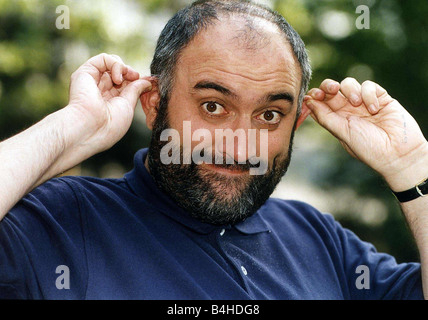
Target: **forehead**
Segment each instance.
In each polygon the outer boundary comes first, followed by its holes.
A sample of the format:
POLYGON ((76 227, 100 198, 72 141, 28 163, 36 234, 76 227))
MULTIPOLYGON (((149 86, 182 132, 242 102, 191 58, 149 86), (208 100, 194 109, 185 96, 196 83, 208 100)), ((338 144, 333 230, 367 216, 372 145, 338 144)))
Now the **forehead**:
POLYGON ((238 15, 228 17, 223 17, 217 22, 199 33, 182 52, 176 70, 176 75, 179 80, 189 82, 190 85, 209 77, 209 80, 229 81, 231 86, 248 85, 252 84, 275 89, 285 89, 292 90, 297 96, 300 88, 301 71, 298 63, 286 38, 274 24, 259 18, 248 19, 238 15))

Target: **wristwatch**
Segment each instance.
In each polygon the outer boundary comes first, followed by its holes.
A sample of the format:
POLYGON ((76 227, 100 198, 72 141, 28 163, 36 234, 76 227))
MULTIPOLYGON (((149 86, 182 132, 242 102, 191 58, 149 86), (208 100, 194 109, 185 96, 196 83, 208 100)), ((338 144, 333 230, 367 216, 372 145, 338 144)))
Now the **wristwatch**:
POLYGON ((419 197, 422 197, 428 194, 428 178, 427 178, 414 187, 405 191, 400 192, 396 192, 392 191, 394 195, 395 195, 399 202, 407 202, 415 199, 419 197))

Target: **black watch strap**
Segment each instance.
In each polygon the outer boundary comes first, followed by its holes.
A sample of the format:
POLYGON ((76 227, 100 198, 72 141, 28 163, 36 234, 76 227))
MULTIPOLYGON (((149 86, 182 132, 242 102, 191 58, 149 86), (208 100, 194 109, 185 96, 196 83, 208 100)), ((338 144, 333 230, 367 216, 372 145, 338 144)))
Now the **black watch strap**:
POLYGON ((399 192, 394 192, 393 190, 393 193, 400 202, 407 202, 415 199, 419 197, 424 196, 428 194, 428 179, 426 179, 414 187, 405 191, 399 192))

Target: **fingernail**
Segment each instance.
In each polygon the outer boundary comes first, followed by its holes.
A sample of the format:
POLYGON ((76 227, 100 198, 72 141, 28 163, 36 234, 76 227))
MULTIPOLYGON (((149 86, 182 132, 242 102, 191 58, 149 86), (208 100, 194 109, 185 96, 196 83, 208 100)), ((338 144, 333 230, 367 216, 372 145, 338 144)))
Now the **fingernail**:
POLYGON ((351 102, 354 104, 358 104, 360 101, 359 96, 353 93, 352 93, 350 97, 351 102))
POLYGON ((370 104, 369 107, 369 111, 374 114, 375 112, 376 114, 378 110, 377 109, 375 105, 374 104, 370 104))
POLYGON ((319 99, 322 99, 323 97, 323 92, 321 90, 317 90, 315 93, 315 97, 319 99))
POLYGON ((146 87, 144 90, 144 92, 148 92, 152 90, 153 87, 151 83, 150 82, 150 86, 146 87))
POLYGON ((313 108, 313 105, 311 100, 308 100, 305 102, 307 106, 311 109, 313 108))

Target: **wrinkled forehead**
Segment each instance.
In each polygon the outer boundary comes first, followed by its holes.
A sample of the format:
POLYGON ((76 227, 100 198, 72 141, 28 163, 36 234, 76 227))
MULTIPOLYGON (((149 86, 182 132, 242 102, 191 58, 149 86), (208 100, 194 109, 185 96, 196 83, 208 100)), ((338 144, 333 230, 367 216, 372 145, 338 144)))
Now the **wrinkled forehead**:
POLYGON ((242 75, 253 81, 259 81, 268 80, 277 86, 285 86, 294 88, 297 96, 300 87, 301 71, 297 60, 294 55, 291 47, 284 35, 275 24, 260 18, 248 17, 241 15, 231 15, 222 17, 197 35, 181 53, 176 72, 186 76, 188 80, 217 70, 225 74, 242 75))

